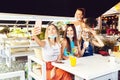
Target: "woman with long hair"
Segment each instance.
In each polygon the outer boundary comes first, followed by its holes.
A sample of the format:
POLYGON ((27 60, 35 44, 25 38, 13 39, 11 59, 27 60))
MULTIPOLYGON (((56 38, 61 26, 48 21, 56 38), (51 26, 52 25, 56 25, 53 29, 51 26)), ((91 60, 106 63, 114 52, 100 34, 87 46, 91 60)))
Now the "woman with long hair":
POLYGON ((82 35, 81 34, 82 37, 80 42, 82 43, 80 43, 81 47, 81 53, 83 57, 88 56, 92 56, 94 51, 94 46, 101 47, 105 46, 104 45, 103 41, 102 41, 93 29, 91 28, 86 27, 86 28, 83 29, 81 33, 82 35))
POLYGON ((33 34, 33 37, 35 40, 40 46, 41 48, 42 46, 42 55, 43 61, 47 62, 46 63, 47 76, 47 80, 72 80, 71 75, 63 70, 60 69, 53 66, 52 66, 51 62, 58 61, 61 59, 61 46, 59 42, 59 32, 57 28, 54 24, 50 24, 46 29, 45 36, 45 40, 41 40, 37 37, 38 33, 39 35, 41 31, 41 26, 39 27, 34 27, 33 32, 32 30, 33 34))
POLYGON ((62 50, 61 48, 62 52, 61 51, 62 55, 63 60, 64 59, 68 59, 69 57, 69 55, 75 56, 79 57, 80 55, 80 48, 79 43, 77 39, 76 30, 74 24, 67 24, 66 27, 66 29, 64 33, 64 38, 62 42, 62 50))

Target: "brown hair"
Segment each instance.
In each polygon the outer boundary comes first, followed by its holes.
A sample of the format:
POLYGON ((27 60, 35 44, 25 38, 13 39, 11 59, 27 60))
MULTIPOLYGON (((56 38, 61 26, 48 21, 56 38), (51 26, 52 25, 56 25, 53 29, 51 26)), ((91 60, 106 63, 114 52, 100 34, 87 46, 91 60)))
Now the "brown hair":
POLYGON ((77 39, 76 30, 74 24, 67 24, 66 27, 66 29, 64 33, 64 39, 68 40, 67 41, 67 46, 66 47, 69 52, 71 51, 70 42, 70 40, 67 36, 67 30, 70 26, 72 28, 74 33, 72 34, 74 34, 73 39, 73 43, 74 41, 75 46, 77 46, 77 39))
POLYGON ((82 11, 83 19, 85 16, 85 8, 77 8, 77 10, 82 11))

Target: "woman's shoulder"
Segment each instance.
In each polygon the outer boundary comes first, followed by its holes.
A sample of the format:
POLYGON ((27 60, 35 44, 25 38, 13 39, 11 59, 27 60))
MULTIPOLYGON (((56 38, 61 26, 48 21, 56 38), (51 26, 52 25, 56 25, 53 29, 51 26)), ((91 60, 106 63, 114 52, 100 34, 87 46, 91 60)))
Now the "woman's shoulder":
POLYGON ((72 21, 74 22, 70 22, 70 24, 74 24, 75 27, 76 25, 77 27, 78 23, 77 21, 72 21))
POLYGON ((67 43, 67 41, 68 40, 64 39, 62 41, 63 45, 65 43, 67 43))
POLYGON ((63 39, 63 41, 61 43, 62 46, 67 44, 67 40, 65 39, 63 39))
POLYGON ((81 22, 80 24, 82 28, 85 28, 86 26, 84 22, 81 22))

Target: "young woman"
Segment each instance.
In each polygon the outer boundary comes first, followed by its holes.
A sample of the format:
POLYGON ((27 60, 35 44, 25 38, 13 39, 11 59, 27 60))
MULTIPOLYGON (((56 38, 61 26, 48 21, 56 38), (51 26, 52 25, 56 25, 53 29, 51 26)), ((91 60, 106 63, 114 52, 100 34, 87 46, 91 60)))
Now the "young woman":
POLYGON ((70 23, 75 25, 75 27, 77 35, 77 39, 80 40, 81 36, 80 38, 81 34, 80 34, 82 30, 85 26, 84 19, 85 13, 85 9, 83 8, 78 8, 75 13, 74 18, 75 16, 75 21, 74 21, 70 23))
POLYGON ((64 38, 62 42, 62 50, 61 48, 62 52, 62 58, 64 59, 68 59, 69 57, 69 55, 71 55, 79 57, 80 55, 80 48, 79 43, 77 39, 76 32, 74 24, 67 24, 66 29, 64 34, 64 38))
POLYGON ((87 28, 84 28, 81 34, 82 34, 81 42, 80 46, 81 44, 81 51, 82 49, 81 53, 83 57, 85 56, 89 56, 93 55, 93 49, 94 51, 93 47, 94 48, 93 46, 103 47, 104 45, 104 44, 101 39, 97 36, 96 32, 91 28, 85 27, 87 28))
POLYGON ((41 27, 34 27, 33 32, 33 37, 38 44, 42 47, 42 51, 43 51, 42 53, 42 57, 45 62, 46 62, 46 65, 47 69, 46 67, 47 73, 47 80, 72 80, 72 79, 70 74, 66 72, 51 65, 51 62, 56 61, 58 61, 61 57, 60 55, 61 51, 61 46, 59 42, 59 36, 57 27, 53 24, 50 24, 46 29, 45 35, 45 39, 46 40, 42 41, 37 37, 38 33, 39 35, 41 31, 41 27))

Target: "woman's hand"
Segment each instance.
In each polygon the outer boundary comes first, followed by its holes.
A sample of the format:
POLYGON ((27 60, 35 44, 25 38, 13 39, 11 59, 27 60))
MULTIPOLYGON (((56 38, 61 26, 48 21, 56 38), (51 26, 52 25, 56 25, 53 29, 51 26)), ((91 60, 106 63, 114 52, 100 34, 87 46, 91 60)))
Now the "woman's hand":
POLYGON ((89 32, 92 33, 93 37, 94 36, 98 35, 95 33, 97 32, 91 29, 89 32))
POLYGON ((56 72, 55 74, 56 68, 55 66, 51 71, 51 79, 55 76, 56 72))
POLYGON ((72 50, 75 55, 78 55, 78 47, 76 45, 72 50))
POLYGON ((86 49, 88 46, 89 45, 84 42, 83 47, 83 49, 86 49))
POLYGON ((81 56, 80 52, 81 54, 80 47, 81 46, 75 46, 74 49, 73 54, 74 52, 74 56, 79 57, 81 56))
POLYGON ((32 31, 33 36, 34 35, 37 35, 41 33, 41 27, 34 27, 32 31))

